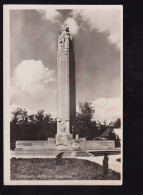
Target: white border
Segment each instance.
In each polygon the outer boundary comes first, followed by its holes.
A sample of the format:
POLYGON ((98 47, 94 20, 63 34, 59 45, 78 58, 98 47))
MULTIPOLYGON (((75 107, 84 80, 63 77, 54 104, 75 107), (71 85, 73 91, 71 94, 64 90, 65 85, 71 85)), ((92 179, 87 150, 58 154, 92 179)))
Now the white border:
POLYGON ((3 48, 4 52, 3 56, 4 62, 3 67, 4 65, 4 73, 3 71, 4 76, 3 80, 4 84, 4 131, 4 138, 3 136, 4 144, 3 142, 4 148, 4 185, 93 185, 122 185, 123 177, 123 118, 121 117, 122 118, 121 122, 122 136, 122 148, 121 153, 122 157, 121 176, 121 180, 91 180, 87 181, 83 180, 50 180, 38 180, 40 181, 34 180, 10 180, 10 122, 9 124, 10 118, 10 10, 14 10, 19 9, 19 10, 28 9, 62 9, 110 9, 116 9, 120 10, 120 14, 121 36, 121 43, 120 58, 121 64, 120 62, 121 72, 121 89, 122 105, 121 116, 123 116, 123 6, 121 5, 13 5, 9 4, 3 6, 3 22, 4 26, 3 31, 3 48))

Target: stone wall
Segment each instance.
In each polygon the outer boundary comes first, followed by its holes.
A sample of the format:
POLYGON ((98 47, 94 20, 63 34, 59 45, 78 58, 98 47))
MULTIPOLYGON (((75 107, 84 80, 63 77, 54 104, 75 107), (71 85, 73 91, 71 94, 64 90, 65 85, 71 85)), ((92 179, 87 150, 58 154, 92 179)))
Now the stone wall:
POLYGON ((49 149, 56 150, 56 141, 54 137, 54 139, 50 138, 49 139, 51 140, 45 141, 47 140, 41 141, 16 141, 16 150, 47 150, 49 149))
POLYGON ((86 140, 86 150, 93 150, 97 149, 97 150, 99 149, 103 150, 101 149, 105 150, 107 149, 111 149, 115 148, 115 142, 113 140, 109 140, 103 141, 103 140, 101 141, 97 140, 99 141, 95 140, 92 141, 88 140, 87 142, 86 140))
MULTIPOLYGON (((114 149, 115 147, 115 142, 111 140, 102 141, 96 140, 86 140, 85 138, 81 138, 78 140, 68 140, 67 146, 67 150, 105 150, 114 149)), ((55 150, 57 149, 56 144, 56 139, 54 138, 48 138, 48 140, 42 141, 16 141, 16 150, 55 150)))

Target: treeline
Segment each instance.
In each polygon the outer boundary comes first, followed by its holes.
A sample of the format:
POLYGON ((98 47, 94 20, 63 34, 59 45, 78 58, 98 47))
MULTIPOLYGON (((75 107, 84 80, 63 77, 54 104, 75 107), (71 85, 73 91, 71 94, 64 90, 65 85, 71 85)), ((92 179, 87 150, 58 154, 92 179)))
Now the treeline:
MULTIPOLYGON (((16 109, 16 110, 12 112, 12 116, 10 124, 10 133, 11 145, 11 149, 14 149, 16 140, 45 140, 49 138, 55 137, 57 130, 57 126, 56 119, 53 119, 50 114, 45 114, 44 110, 39 111, 35 114, 31 115, 28 115, 28 113, 25 109, 19 108, 16 109)), ((91 107, 89 103, 85 102, 86 103, 79 103, 79 111, 76 115, 76 117, 74 125, 72 135, 73 133, 73 139, 77 133, 80 137, 84 137, 88 140, 92 140, 97 138, 101 136, 104 131, 109 127, 106 123, 106 121, 105 120, 103 125, 99 121, 97 122, 92 120, 95 110, 91 107)), ((118 137, 118 141, 114 132, 112 132, 108 135, 107 139, 114 140, 117 147, 121 146, 119 145, 120 141, 118 137)), ((116 128, 120 127, 120 119, 116 119, 118 120, 113 124, 116 128)))
POLYGON ((115 147, 119 147, 121 146, 120 141, 121 141, 118 135, 117 137, 113 130, 113 128, 120 128, 121 126, 121 121, 119 118, 113 123, 112 121, 108 126, 105 120, 102 125, 98 120, 97 122, 92 120, 94 115, 95 111, 90 105, 88 102, 82 103, 80 101, 79 106, 79 112, 77 113, 75 125, 75 133, 79 134, 79 137, 84 137, 88 140, 101 139, 104 137, 100 137, 107 129, 108 128, 110 127, 110 131, 111 130, 105 139, 110 140, 114 140, 115 142, 115 147))
POLYGON ((38 111, 37 114, 29 115, 28 114, 26 110, 21 108, 17 108, 16 111, 12 112, 12 119, 10 123, 10 133, 11 145, 11 149, 14 149, 16 140, 45 140, 49 137, 54 137, 56 133, 57 126, 56 125, 56 120, 52 119, 50 114, 44 114, 44 110, 38 111))

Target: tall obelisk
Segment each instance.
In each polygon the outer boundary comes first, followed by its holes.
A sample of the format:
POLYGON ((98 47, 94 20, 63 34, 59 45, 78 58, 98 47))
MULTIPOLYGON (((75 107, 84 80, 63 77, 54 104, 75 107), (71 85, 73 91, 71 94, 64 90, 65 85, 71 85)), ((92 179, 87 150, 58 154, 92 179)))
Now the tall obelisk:
POLYGON ((56 142, 57 148, 68 149, 68 140, 72 139, 72 130, 74 127, 74 123, 76 112, 75 82, 75 57, 73 47, 73 40, 71 36, 69 31, 69 27, 65 24, 63 27, 62 31, 58 38, 58 42, 57 61, 57 96, 58 110, 57 129, 56 142))

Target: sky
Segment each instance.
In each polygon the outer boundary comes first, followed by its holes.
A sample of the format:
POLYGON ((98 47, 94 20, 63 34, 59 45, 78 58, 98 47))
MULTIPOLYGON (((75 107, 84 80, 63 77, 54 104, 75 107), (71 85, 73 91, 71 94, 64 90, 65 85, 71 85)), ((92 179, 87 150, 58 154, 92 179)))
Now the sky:
POLYGON ((121 105, 120 82, 120 66, 121 38, 120 34, 121 30, 120 17, 120 10, 116 9, 112 10, 108 9, 88 10, 82 9, 64 10, 60 9, 56 10, 49 9, 34 10, 10 10, 10 46, 11 50, 10 55, 10 70, 11 74, 10 78, 11 90, 11 100, 10 100, 12 109, 21 106, 27 109, 30 114, 35 113, 39 110, 44 109, 46 113, 50 113, 55 118, 57 114, 56 89, 56 76, 57 66, 56 62, 57 44, 57 40, 58 36, 61 32, 62 27, 64 23, 68 23, 74 42, 76 72, 76 98, 77 110, 78 108, 78 102, 89 102, 95 110, 94 118, 101 121, 106 120, 116 120, 120 115, 121 105))

